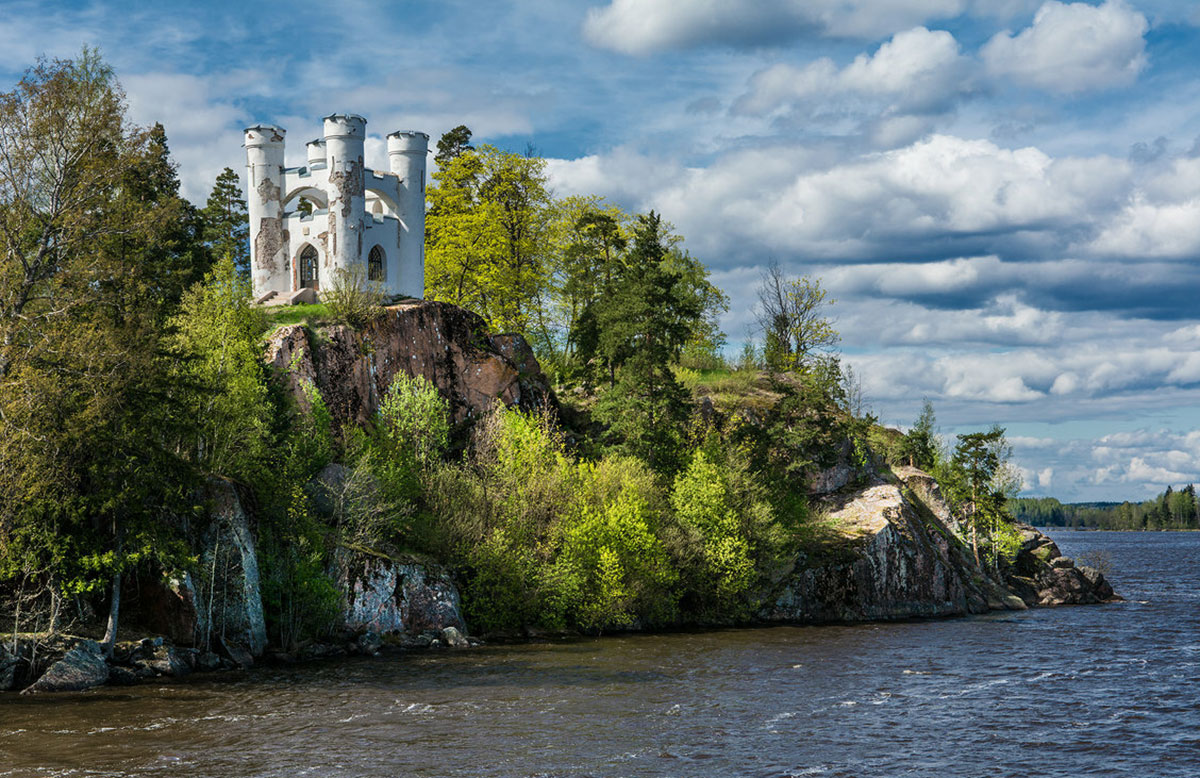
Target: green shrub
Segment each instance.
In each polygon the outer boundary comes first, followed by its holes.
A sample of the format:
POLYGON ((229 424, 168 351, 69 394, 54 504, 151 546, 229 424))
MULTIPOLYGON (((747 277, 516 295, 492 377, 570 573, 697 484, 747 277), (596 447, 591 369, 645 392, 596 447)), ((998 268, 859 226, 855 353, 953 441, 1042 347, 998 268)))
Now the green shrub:
POLYGON ((422 375, 411 377, 404 373, 397 373, 380 403, 376 419, 377 426, 393 455, 414 460, 420 467, 427 467, 443 455, 449 443, 450 421, 450 406, 432 383, 422 375))
POLYGON ((555 541, 556 559, 546 572, 549 605, 547 611, 557 622, 589 631, 628 627, 637 619, 653 622, 663 620, 674 613, 673 586, 678 577, 658 533, 659 519, 653 504, 662 499, 644 476, 645 467, 637 460, 612 458, 596 464, 579 464, 580 497, 559 526, 555 541), (633 477, 613 490, 613 475, 628 474, 633 477))
POLYGON ((360 263, 347 268, 339 268, 333 271, 333 280, 329 287, 321 292, 322 301, 336 319, 356 329, 361 329, 383 313, 383 303, 385 294, 380 283, 368 281, 366 267, 360 263))

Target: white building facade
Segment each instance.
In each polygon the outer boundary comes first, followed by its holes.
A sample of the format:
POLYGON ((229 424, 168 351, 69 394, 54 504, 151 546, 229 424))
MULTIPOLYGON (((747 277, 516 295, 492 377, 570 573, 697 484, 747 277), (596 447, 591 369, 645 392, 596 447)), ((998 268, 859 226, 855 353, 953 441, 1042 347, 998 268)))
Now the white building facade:
POLYGON ((323 136, 306 144, 307 164, 289 169, 284 164, 286 130, 272 125, 258 125, 245 129, 251 272, 255 300, 272 304, 295 302, 334 283, 335 271, 361 265, 368 280, 379 283, 388 295, 423 298, 424 268, 425 178, 429 136, 422 132, 400 131, 386 136, 390 171, 380 173, 364 167, 365 118, 351 114, 334 114, 324 118, 323 136))

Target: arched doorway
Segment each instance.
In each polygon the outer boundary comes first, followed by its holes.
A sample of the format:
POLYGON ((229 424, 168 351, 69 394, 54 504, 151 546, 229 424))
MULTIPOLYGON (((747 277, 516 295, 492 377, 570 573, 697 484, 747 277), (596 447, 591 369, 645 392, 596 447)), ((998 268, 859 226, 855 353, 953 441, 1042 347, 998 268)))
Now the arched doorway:
POLYGON ((318 251, 310 244, 306 244, 301 251, 298 259, 300 280, 300 288, 306 288, 319 289, 319 272, 318 251))
POLYGON ((370 250, 368 258, 368 281, 384 281, 384 265, 385 257, 383 249, 378 244, 370 250))

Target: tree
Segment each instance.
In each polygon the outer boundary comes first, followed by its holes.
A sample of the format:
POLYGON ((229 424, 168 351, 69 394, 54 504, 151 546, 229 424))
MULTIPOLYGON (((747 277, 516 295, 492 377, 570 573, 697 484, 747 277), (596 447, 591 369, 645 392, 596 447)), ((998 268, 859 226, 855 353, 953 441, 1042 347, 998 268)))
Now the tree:
POLYGON ((488 145, 474 151, 466 151, 449 160, 434 176, 437 185, 429 190, 431 205, 426 221, 427 237, 426 287, 428 296, 468 307, 483 315, 495 330, 526 332, 537 309, 536 298, 547 282, 545 250, 551 200, 546 187, 545 160, 504 152, 488 145))
POLYGON ((618 373, 618 379, 601 398, 597 411, 624 448, 667 473, 677 468, 682 426, 690 410, 688 392, 675 380, 671 367, 678 361, 682 348, 702 321, 705 310, 703 292, 667 248, 662 219, 654 212, 640 217, 634 233, 634 244, 614 292, 598 313, 599 353, 618 373))
POLYGON ((952 497, 964 507, 971 532, 971 545, 977 564, 982 564, 979 550, 981 534, 990 547, 990 561, 995 567, 1002 552, 1011 540, 1007 519, 1006 506, 1009 497, 1014 497, 1021 487, 1019 473, 1010 463, 1012 451, 1006 440, 1004 427, 994 426, 987 432, 971 433, 957 436, 958 441, 946 478, 952 497))
POLYGON ((630 219, 616 207, 605 205, 602 198, 574 196, 555 201, 549 227, 550 249, 546 252, 548 285, 539 297, 533 342, 540 356, 583 371, 596 354, 598 335, 595 304, 611 292, 614 280, 620 273, 623 256, 628 244, 625 225, 630 219))
POLYGON ((828 298, 818 279, 805 276, 790 280, 784 273, 778 262, 772 261, 764 272, 758 290, 758 306, 755 313, 758 327, 764 338, 764 355, 770 369, 779 371, 802 370, 809 367, 814 353, 829 350, 841 339, 824 312, 835 301, 828 298))
POLYGON ((249 261, 249 231, 247 206, 237 173, 227 166, 217 177, 206 204, 201 213, 204 240, 215 258, 230 257, 239 271, 248 277, 250 272, 249 261))
POLYGON ((466 152, 473 151, 474 147, 469 144, 472 136, 472 131, 464 125, 459 125, 442 135, 437 144, 437 152, 435 156, 435 161, 439 168, 443 167, 448 163, 466 152))
POLYGON ((109 623, 104 643, 111 648, 118 626, 121 573, 144 558, 172 556, 172 523, 190 508, 191 469, 176 453, 191 419, 180 407, 181 390, 170 382, 171 346, 163 339, 164 321, 200 265, 190 207, 181 199, 161 126, 143 129, 126 125, 122 93, 112 72, 92 50, 73 60, 43 60, 27 72, 13 91, 0 95, 0 384, 0 576, 11 570, 33 571, 52 602, 110 585, 109 623))
POLYGON ((926 398, 923 403, 922 411, 917 421, 904 437, 901 449, 902 455, 907 459, 910 466, 929 471, 935 466, 938 454, 938 444, 936 434, 936 419, 932 403, 926 398))
POLYGON ((190 416, 196 420, 195 438, 190 441, 188 457, 206 472, 225 475, 250 484, 261 480, 268 465, 273 407, 269 399, 259 344, 264 327, 263 315, 250 305, 250 282, 235 266, 232 257, 226 256, 217 262, 203 284, 198 284, 184 296, 179 314, 172 321, 178 350, 184 357, 175 363, 174 382, 198 389, 185 395, 190 416))

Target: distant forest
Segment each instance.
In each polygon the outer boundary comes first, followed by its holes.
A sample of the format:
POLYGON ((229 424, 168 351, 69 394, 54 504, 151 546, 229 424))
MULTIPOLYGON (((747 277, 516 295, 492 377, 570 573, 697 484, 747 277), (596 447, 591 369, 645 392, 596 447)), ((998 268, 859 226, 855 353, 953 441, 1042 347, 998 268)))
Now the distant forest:
POLYGON ((1067 527, 1118 530, 1161 530, 1200 529, 1200 510, 1194 485, 1189 484, 1180 490, 1175 490, 1170 486, 1155 498, 1140 503, 1122 502, 1100 502, 1065 504, 1054 498, 1016 498, 1009 501, 1008 508, 1017 520, 1037 526, 1067 527))

